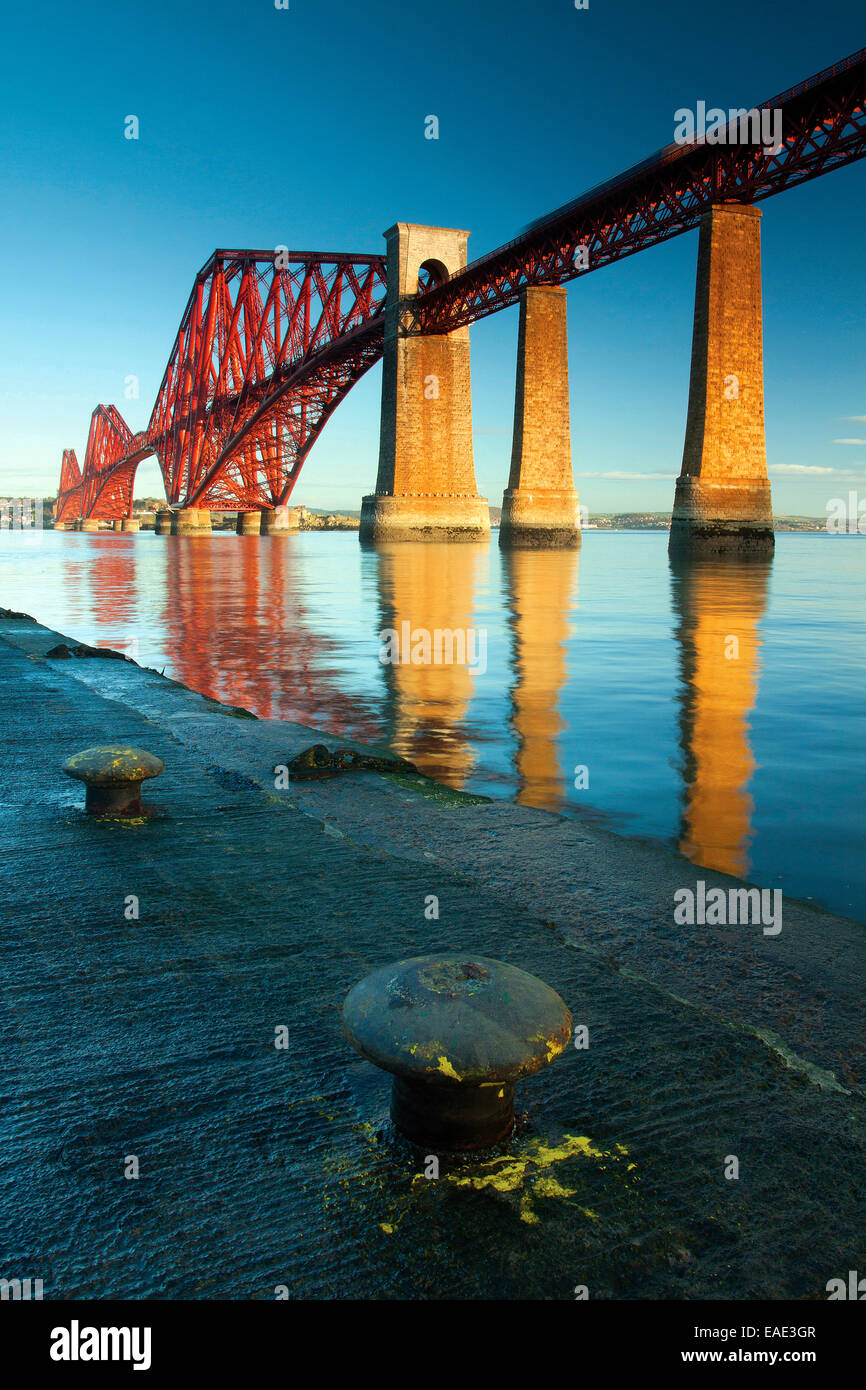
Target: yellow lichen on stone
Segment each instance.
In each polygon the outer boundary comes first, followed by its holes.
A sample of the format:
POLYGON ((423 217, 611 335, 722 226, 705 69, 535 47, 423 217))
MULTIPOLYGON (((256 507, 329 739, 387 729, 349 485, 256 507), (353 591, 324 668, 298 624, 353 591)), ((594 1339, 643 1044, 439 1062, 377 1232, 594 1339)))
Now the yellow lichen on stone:
POLYGON ((576 1190, 562 1186, 554 1176, 547 1175, 538 1178, 533 1185, 533 1194, 540 1197, 556 1197, 567 1198, 575 1195, 576 1190))
POLYGON ((600 1159, 608 1156, 601 1150, 594 1147, 588 1137, 565 1135, 563 1144, 556 1146, 546 1146, 542 1140, 537 1141, 538 1149, 534 1160, 541 1165, 546 1165, 577 1154, 600 1159))
POLYGON ((450 1077, 458 1082, 462 1079, 445 1056, 440 1054, 437 1061, 437 1069, 445 1075, 450 1077))
POLYGON ((484 1165, 485 1169, 495 1163, 505 1165, 497 1171, 461 1176, 455 1173, 447 1175, 448 1180, 458 1187, 470 1187, 478 1191, 491 1187, 501 1192, 511 1192, 521 1187, 525 1177, 528 1160, 518 1160, 510 1162, 504 1159, 495 1159, 484 1165))
POLYGON ((550 1064, 564 1049, 565 1045, 565 1041, 561 1041, 555 1038, 552 1039, 542 1033, 538 1033, 529 1041, 534 1042, 540 1042, 545 1051, 547 1064, 550 1064))
MULTIPOLYGON (((449 1173, 442 1176, 453 1185, 478 1191, 491 1190, 506 1194, 521 1191, 519 1216, 526 1224, 536 1224, 539 1219, 533 1205, 533 1199, 551 1199, 568 1200, 576 1196, 578 1191, 563 1184, 551 1173, 545 1170, 570 1158, 580 1157, 598 1160, 617 1158, 619 1154, 597 1148, 587 1136, 564 1135, 561 1144, 551 1145, 539 1139, 530 1142, 520 1156, 499 1156, 479 1165, 479 1171, 472 1173, 449 1173)), ((594 1222, 601 1219, 597 1211, 578 1205, 577 1210, 594 1222)), ((624 1146, 618 1144, 614 1147, 622 1154, 629 1152, 624 1146)), ((601 1161, 598 1168, 605 1170, 607 1165, 601 1161)), ((632 1170, 637 1165, 629 1164, 628 1171, 632 1170)))
MULTIPOLYGON (((581 1189, 567 1186, 550 1169, 566 1160, 581 1158, 593 1160, 597 1171, 602 1172, 618 1164, 621 1156, 629 1153, 623 1144, 615 1144, 609 1149, 600 1149, 586 1136, 564 1134, 558 1144, 536 1138, 521 1143, 516 1153, 499 1155, 473 1164, 470 1168, 462 1166, 452 1171, 443 1171, 439 1182, 431 1182, 425 1173, 416 1172, 411 1179, 411 1200, 401 1211, 399 1201, 391 1221, 378 1223, 384 1233, 392 1235, 422 1192, 432 1195, 436 1189, 450 1186, 474 1192, 496 1193, 517 1200, 516 1215, 526 1226, 541 1222, 536 1207, 537 1201, 550 1200, 565 1202, 569 1210, 578 1212, 589 1221, 598 1222, 602 1219, 597 1211, 574 1201, 581 1189)), ((374 1126, 364 1123, 357 1128, 372 1143, 374 1126)), ((637 1166, 629 1162, 625 1171, 632 1172, 637 1166)), ((438 1060, 449 1065, 446 1057, 438 1060)))
POLYGON ((520 1211, 519 1215, 521 1220, 528 1224, 539 1224, 539 1218, 532 1208, 530 1193, 526 1192, 521 1197, 520 1211))

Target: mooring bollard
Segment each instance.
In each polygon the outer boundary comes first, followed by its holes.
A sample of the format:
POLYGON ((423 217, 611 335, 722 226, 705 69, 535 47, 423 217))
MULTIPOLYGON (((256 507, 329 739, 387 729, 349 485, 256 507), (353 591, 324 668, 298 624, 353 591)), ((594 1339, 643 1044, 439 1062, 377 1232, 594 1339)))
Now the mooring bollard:
POLYGON ((142 814, 141 785, 144 780, 158 776, 165 768, 162 760, 142 749, 128 746, 107 745, 89 748, 69 758, 61 769, 69 776, 85 783, 86 789, 85 809, 88 814, 97 816, 134 817, 142 814))
POLYGON ((506 963, 481 956, 438 954, 405 960, 380 968, 353 987, 343 1005, 343 1027, 348 1040, 365 1058, 394 1075, 390 1113, 395 1126, 415 1143, 439 1150, 462 1151, 486 1147, 505 1139, 513 1127, 514 1082, 540 1070, 565 1048, 572 1031, 571 1014, 558 994, 538 978, 506 963))

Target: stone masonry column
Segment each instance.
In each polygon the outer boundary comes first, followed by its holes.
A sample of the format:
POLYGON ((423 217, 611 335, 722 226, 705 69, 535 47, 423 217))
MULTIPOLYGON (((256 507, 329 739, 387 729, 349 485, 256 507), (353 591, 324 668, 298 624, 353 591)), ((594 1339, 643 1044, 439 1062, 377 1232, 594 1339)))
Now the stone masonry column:
POLYGON ((259 535, 261 530, 262 514, 259 510, 256 511, 238 512, 236 522, 236 534, 241 535, 259 535))
POLYGON ((297 509, 285 507, 263 509, 261 513, 261 534, 266 536, 285 535, 299 530, 299 519, 297 509))
POLYGON ((211 515, 209 509, 191 508, 182 508, 172 512, 171 523, 171 534, 177 536, 210 535, 212 530, 211 515))
POLYGON ((359 537, 362 542, 398 540, 482 540, 489 536, 489 507, 477 491, 473 458, 469 329, 463 328, 441 335, 418 335, 410 326, 406 303, 417 293, 419 272, 423 268, 439 281, 466 265, 469 232, 399 223, 387 231, 388 285, 386 296, 379 467, 375 494, 363 497, 359 537))
POLYGON ((125 533, 137 533, 140 529, 140 519, 127 517, 122 519, 120 530, 125 533))
POLYGON ((171 534, 172 516, 172 511, 168 508, 160 508, 155 512, 154 527, 155 534, 163 536, 171 534))
POLYGON ((499 538, 500 547, 578 547, 581 542, 578 497, 574 484, 571 453, 567 348, 567 290, 562 287, 528 287, 521 292, 513 444, 509 484, 504 493, 499 538))
POLYGON ((774 549, 773 519, 765 449, 763 387, 760 249, 760 210, 745 204, 716 204, 701 219, 688 414, 681 472, 676 488, 669 547, 671 553, 717 554, 730 552, 766 555, 774 549))

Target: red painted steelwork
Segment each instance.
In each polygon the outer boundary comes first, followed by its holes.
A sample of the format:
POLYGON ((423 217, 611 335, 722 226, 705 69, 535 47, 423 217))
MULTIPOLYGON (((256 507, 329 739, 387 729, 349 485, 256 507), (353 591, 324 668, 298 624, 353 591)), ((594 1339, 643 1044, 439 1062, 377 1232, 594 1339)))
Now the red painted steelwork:
POLYGON ((696 227, 705 211, 716 201, 756 202, 866 155, 866 48, 756 109, 781 110, 782 148, 774 154, 759 145, 697 142, 669 145, 659 153, 536 222, 519 237, 473 263, 414 301, 410 318, 416 332, 447 332, 515 304, 526 285, 563 283, 696 227))
POLYGON ((58 520, 129 515, 136 469, 143 458, 154 453, 160 462, 167 498, 172 504, 230 510, 280 506, 287 501, 309 451, 333 410, 363 373, 381 356, 385 257, 283 252, 217 250, 196 278, 146 431, 134 437, 115 407, 97 407, 92 418, 83 470, 78 477, 74 451, 66 451, 56 513, 58 520))

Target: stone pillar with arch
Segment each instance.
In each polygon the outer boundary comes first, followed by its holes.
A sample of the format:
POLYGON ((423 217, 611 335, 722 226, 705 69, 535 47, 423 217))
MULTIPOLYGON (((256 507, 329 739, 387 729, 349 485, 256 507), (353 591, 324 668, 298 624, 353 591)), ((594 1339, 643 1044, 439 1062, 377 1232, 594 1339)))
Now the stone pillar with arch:
POLYGON ((422 335, 412 328, 411 299, 430 284, 439 283, 466 265, 469 232, 399 222, 387 231, 388 283, 386 296, 379 465, 375 494, 363 497, 359 540, 366 542, 398 540, 482 540, 490 534, 488 501, 478 495, 473 456, 469 327, 444 334, 422 335))

